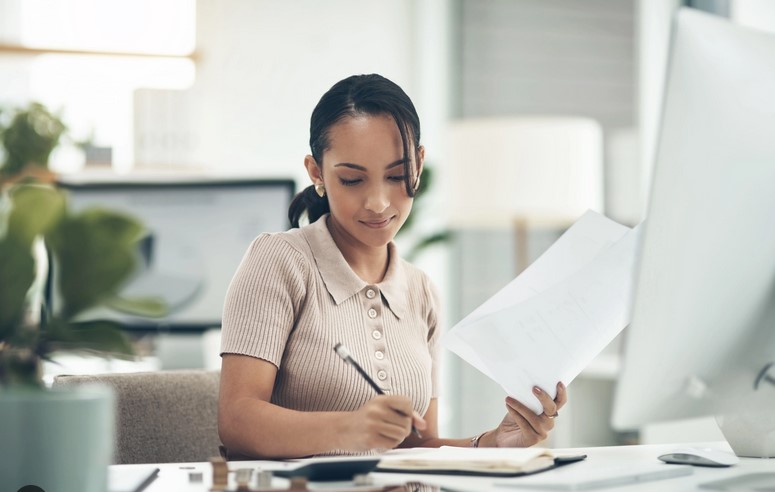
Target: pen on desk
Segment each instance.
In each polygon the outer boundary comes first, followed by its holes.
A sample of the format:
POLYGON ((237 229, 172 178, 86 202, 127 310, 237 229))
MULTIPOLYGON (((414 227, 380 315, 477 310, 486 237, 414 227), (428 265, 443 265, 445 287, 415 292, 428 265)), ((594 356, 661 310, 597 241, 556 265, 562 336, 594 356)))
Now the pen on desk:
MULTIPOLYGON (((341 343, 337 343, 334 347, 334 350, 341 359, 353 366, 372 388, 380 395, 384 395, 384 392, 362 368, 351 355, 348 349, 341 343)), ((412 432, 419 438, 423 437, 412 423, 412 432)))

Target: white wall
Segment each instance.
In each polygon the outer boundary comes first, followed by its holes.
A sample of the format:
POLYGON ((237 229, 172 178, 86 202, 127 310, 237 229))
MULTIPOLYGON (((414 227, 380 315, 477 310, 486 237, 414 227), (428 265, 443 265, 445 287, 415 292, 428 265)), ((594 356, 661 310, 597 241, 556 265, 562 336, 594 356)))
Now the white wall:
POLYGON ((288 2, 279 0, 200 0, 197 5, 197 50, 201 57, 192 96, 197 107, 197 162, 211 169, 237 170, 271 176, 293 176, 305 185, 308 181, 302 165, 304 156, 308 153, 309 117, 320 96, 337 81, 351 74, 378 72, 394 81, 412 96, 418 84, 413 72, 414 61, 413 48, 414 33, 410 0, 341 0, 335 3, 306 0, 288 2))
POLYGON ((775 32, 775 3, 771 0, 733 0, 730 6, 730 16, 732 20, 742 25, 759 29, 771 32, 775 32))

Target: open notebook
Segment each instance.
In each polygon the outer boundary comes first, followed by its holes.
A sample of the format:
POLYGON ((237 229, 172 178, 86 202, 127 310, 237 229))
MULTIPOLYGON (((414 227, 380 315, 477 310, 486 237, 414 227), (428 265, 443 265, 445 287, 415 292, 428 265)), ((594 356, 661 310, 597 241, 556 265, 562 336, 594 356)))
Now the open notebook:
POLYGON ((378 472, 426 473, 495 476, 515 476, 531 474, 584 459, 586 455, 570 456, 556 456, 546 449, 540 448, 474 448, 442 447, 440 448, 419 448, 391 451, 383 455, 376 470, 378 472))

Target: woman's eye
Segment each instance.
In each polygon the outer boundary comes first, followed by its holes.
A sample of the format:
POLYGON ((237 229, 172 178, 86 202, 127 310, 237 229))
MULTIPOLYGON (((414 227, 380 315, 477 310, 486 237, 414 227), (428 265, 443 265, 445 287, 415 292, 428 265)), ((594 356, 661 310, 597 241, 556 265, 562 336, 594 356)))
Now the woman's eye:
POLYGON ((340 181, 342 185, 347 186, 353 186, 361 182, 361 179, 350 179, 340 178, 340 181))
POLYGON ((405 175, 400 175, 398 176, 390 176, 388 179, 392 181, 398 182, 402 182, 405 181, 406 177, 405 175))

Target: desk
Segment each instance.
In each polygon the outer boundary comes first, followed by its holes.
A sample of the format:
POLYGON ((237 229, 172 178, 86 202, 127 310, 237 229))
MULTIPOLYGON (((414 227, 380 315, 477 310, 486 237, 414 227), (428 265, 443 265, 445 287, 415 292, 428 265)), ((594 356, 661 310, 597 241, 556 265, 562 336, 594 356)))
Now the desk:
MULTIPOLYGON (((699 490, 699 484, 732 477, 746 473, 763 472, 775 473, 775 459, 764 459, 742 458, 738 465, 728 468, 695 467, 692 475, 618 487, 609 488, 601 490, 625 490, 635 492, 643 491, 680 492, 699 490)), ((685 444, 660 444, 656 445, 623 446, 556 449, 557 453, 588 454, 587 460, 569 466, 592 470, 596 467, 618 465, 642 465, 648 463, 659 463, 658 456, 685 444)), ((499 492, 541 490, 540 489, 516 488, 497 486, 497 482, 515 482, 522 478, 497 479, 489 478, 413 474, 373 473, 375 484, 397 484, 411 481, 440 486, 444 490, 450 490, 462 492, 474 492, 495 491, 499 492)), ((208 492, 211 484, 211 467, 209 463, 176 463, 157 465, 161 470, 157 479, 147 488, 145 492, 167 492, 173 490, 179 492, 208 492), (189 472, 203 472, 203 483, 189 483, 189 472)), ((241 468, 255 468, 270 469, 277 462, 258 461, 230 462, 230 470, 241 468)), ((693 443, 684 445, 700 447, 711 447, 731 451, 727 443, 723 442, 693 443)), ((113 465, 113 467, 146 467, 149 465, 113 465)), ((280 479, 276 479, 275 487, 281 486, 280 479)))

